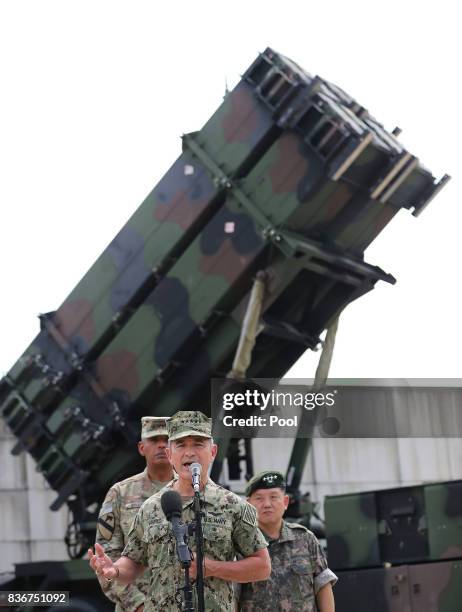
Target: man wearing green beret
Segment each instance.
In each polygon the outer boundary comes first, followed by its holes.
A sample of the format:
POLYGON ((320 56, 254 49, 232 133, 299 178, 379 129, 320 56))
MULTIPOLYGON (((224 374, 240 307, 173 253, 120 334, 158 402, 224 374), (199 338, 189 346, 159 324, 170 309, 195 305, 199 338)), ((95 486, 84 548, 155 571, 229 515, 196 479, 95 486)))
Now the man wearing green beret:
MULTIPOLYGON (((146 468, 142 473, 135 475, 113 485, 107 494, 100 510, 97 525, 96 541, 113 561, 119 559, 127 541, 128 534, 136 514, 144 501, 163 487, 174 475, 166 453, 168 434, 166 425, 168 418, 146 416, 141 419, 141 439, 138 443, 138 451, 146 459, 146 468)), ((121 585, 101 579, 100 584, 106 596, 116 604, 115 612, 142 612, 150 578, 145 573, 130 585, 121 585)))
POLYGON ((256 508, 259 526, 268 543, 268 548, 271 559, 272 569, 270 578, 266 581, 242 585, 239 597, 238 609, 243 612, 295 611, 300 612, 334 612, 335 608, 332 586, 338 579, 328 567, 326 559, 321 547, 313 533, 301 525, 284 521, 283 515, 288 505, 289 499, 285 492, 285 483, 283 475, 276 471, 265 471, 256 475, 247 483, 246 494, 249 502, 256 508))
MULTIPOLYGON (((162 494, 169 489, 177 490, 183 501, 183 522, 194 520, 193 505, 193 491, 190 467, 191 463, 199 463, 202 469, 200 486, 203 514, 205 611, 210 612, 234 612, 234 600, 232 583, 265 580, 269 577, 271 569, 266 540, 258 528, 255 508, 231 492, 213 483, 208 477, 208 471, 217 451, 211 435, 211 420, 201 412, 179 411, 168 421, 169 445, 167 453, 178 477, 144 503, 137 515, 121 558, 114 564, 97 545, 95 553, 89 551, 91 567, 99 574, 107 579, 129 584, 145 567, 149 567, 151 578, 149 594, 145 602, 145 612, 177 612, 182 609, 180 588, 184 585, 184 574, 175 552, 175 542, 170 524, 163 514, 160 503, 162 494)), ((196 565, 194 560, 189 571, 194 580, 196 574, 196 565)), ((190 549, 195 550, 194 538, 189 539, 190 549)))

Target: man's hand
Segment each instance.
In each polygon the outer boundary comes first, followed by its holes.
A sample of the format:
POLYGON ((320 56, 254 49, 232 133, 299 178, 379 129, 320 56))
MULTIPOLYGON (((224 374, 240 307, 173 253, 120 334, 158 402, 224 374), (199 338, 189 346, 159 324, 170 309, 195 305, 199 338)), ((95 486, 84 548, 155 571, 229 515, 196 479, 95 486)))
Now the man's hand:
MULTIPOLYGON (((204 557, 204 565, 203 574, 204 578, 212 576, 213 560, 208 558, 204 557)), ((190 565, 189 571, 190 579, 194 581, 197 577, 197 565, 195 557, 191 562, 191 567, 190 565)))
POLYGON ((136 608, 135 612, 143 612, 144 610, 144 604, 142 604, 136 608))
MULTIPOLYGON (((221 561, 204 557, 205 572, 204 570, 204 577, 213 577, 228 581, 239 582, 254 582, 268 579, 271 573, 271 563, 267 548, 257 550, 254 554, 239 560, 233 561, 221 561)), ((194 578, 197 572, 196 562, 194 561, 191 567, 194 578)))
MULTIPOLYGON (((204 557, 204 577, 215 577, 226 581, 243 582, 251 582, 268 579, 271 573, 271 561, 267 549, 265 548, 257 551, 252 555, 243 559, 235 561, 220 561, 204 557)), ((197 564, 195 559, 191 561, 190 574, 191 579, 197 579, 197 564)))
POLYGON ((106 579, 111 579, 117 576, 118 573, 114 566, 114 564, 107 554, 105 554, 103 548, 100 544, 96 543, 95 546, 95 554, 92 549, 88 549, 88 556, 90 561, 90 565, 97 575, 101 576, 106 579))

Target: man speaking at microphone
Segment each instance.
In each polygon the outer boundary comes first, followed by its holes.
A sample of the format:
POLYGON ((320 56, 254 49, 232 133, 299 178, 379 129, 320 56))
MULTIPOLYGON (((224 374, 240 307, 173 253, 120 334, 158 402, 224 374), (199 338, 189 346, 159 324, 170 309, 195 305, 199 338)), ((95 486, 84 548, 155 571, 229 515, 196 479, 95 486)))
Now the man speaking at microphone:
MULTIPOLYGON (((169 438, 167 455, 179 478, 145 501, 137 515, 121 558, 114 564, 100 547, 96 546, 96 555, 89 551, 91 567, 99 574, 109 580, 114 580, 127 585, 142 572, 145 566, 149 567, 151 575, 150 590, 145 602, 145 612, 176 612, 181 609, 181 596, 178 592, 184 581, 183 571, 175 551, 175 540, 171 527, 162 511, 160 502, 162 494, 171 488, 181 494, 183 505, 183 521, 192 521, 194 517, 192 506, 194 493, 190 467, 194 462, 201 465, 200 489, 203 513, 205 611, 210 612, 234 612, 234 604, 232 582, 244 583, 268 579, 271 569, 266 540, 258 529, 255 509, 236 495, 218 486, 208 478, 209 467, 216 455, 217 447, 211 438, 211 420, 201 412, 179 411, 167 423, 169 438), (242 558, 234 560, 238 554, 242 558)), ((197 568, 193 560, 190 570, 191 578, 195 577, 197 568)), ((192 536, 189 541, 191 549, 195 551, 195 542, 192 536)))

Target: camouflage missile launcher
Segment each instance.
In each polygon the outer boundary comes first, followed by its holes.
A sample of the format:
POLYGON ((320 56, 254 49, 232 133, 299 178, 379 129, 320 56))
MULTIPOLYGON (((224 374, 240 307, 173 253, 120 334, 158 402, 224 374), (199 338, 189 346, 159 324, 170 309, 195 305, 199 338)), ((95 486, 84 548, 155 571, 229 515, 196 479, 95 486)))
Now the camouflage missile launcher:
POLYGON ((28 451, 58 497, 51 508, 56 509, 77 492, 76 510, 102 498, 109 485, 138 469, 132 443, 138 438, 137 423, 142 414, 169 415, 186 406, 209 406, 209 379, 230 371, 253 278, 259 270, 266 271, 267 285, 262 315, 262 330, 257 339, 248 376, 281 377, 304 351, 319 344, 319 336, 346 305, 372 289, 378 280, 393 283, 395 278, 363 260, 364 250, 402 207, 419 214, 449 177, 437 181, 396 139, 397 132, 389 133, 361 105, 334 84, 306 73, 292 61, 267 48, 245 72, 242 79, 200 131, 183 137, 183 152, 58 310, 40 317, 41 332, 0 384, 0 412, 19 441, 14 452, 28 451))
POLYGON ((436 561, 441 559, 462 558, 462 481, 451 481, 418 486, 331 496, 325 498, 326 533, 330 565, 335 569, 377 567, 386 564, 400 564, 414 562, 436 561))

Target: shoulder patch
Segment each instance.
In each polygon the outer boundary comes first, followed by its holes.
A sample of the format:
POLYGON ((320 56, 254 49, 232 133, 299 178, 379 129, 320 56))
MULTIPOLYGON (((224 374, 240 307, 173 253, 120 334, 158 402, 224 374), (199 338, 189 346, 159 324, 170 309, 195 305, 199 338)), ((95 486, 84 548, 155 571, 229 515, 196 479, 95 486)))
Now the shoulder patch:
POLYGON ((97 526, 98 532, 102 538, 109 541, 112 537, 115 529, 115 521, 114 514, 111 512, 100 515, 97 521, 97 526))
POLYGON ((232 492, 226 491, 225 496, 226 504, 229 505, 237 505, 241 500, 234 494, 232 492))
POLYGON ((101 507, 99 515, 102 516, 113 512, 113 506, 112 501, 108 501, 108 502, 103 503, 102 507, 101 507))
POLYGON ((289 527, 291 529, 297 529, 302 530, 305 532, 309 532, 308 528, 300 524, 296 523, 287 522, 287 527, 289 527))
POLYGON ((245 501, 245 506, 242 515, 242 521, 247 524, 251 526, 256 526, 257 524, 257 516, 255 508, 250 504, 246 502, 245 501))

